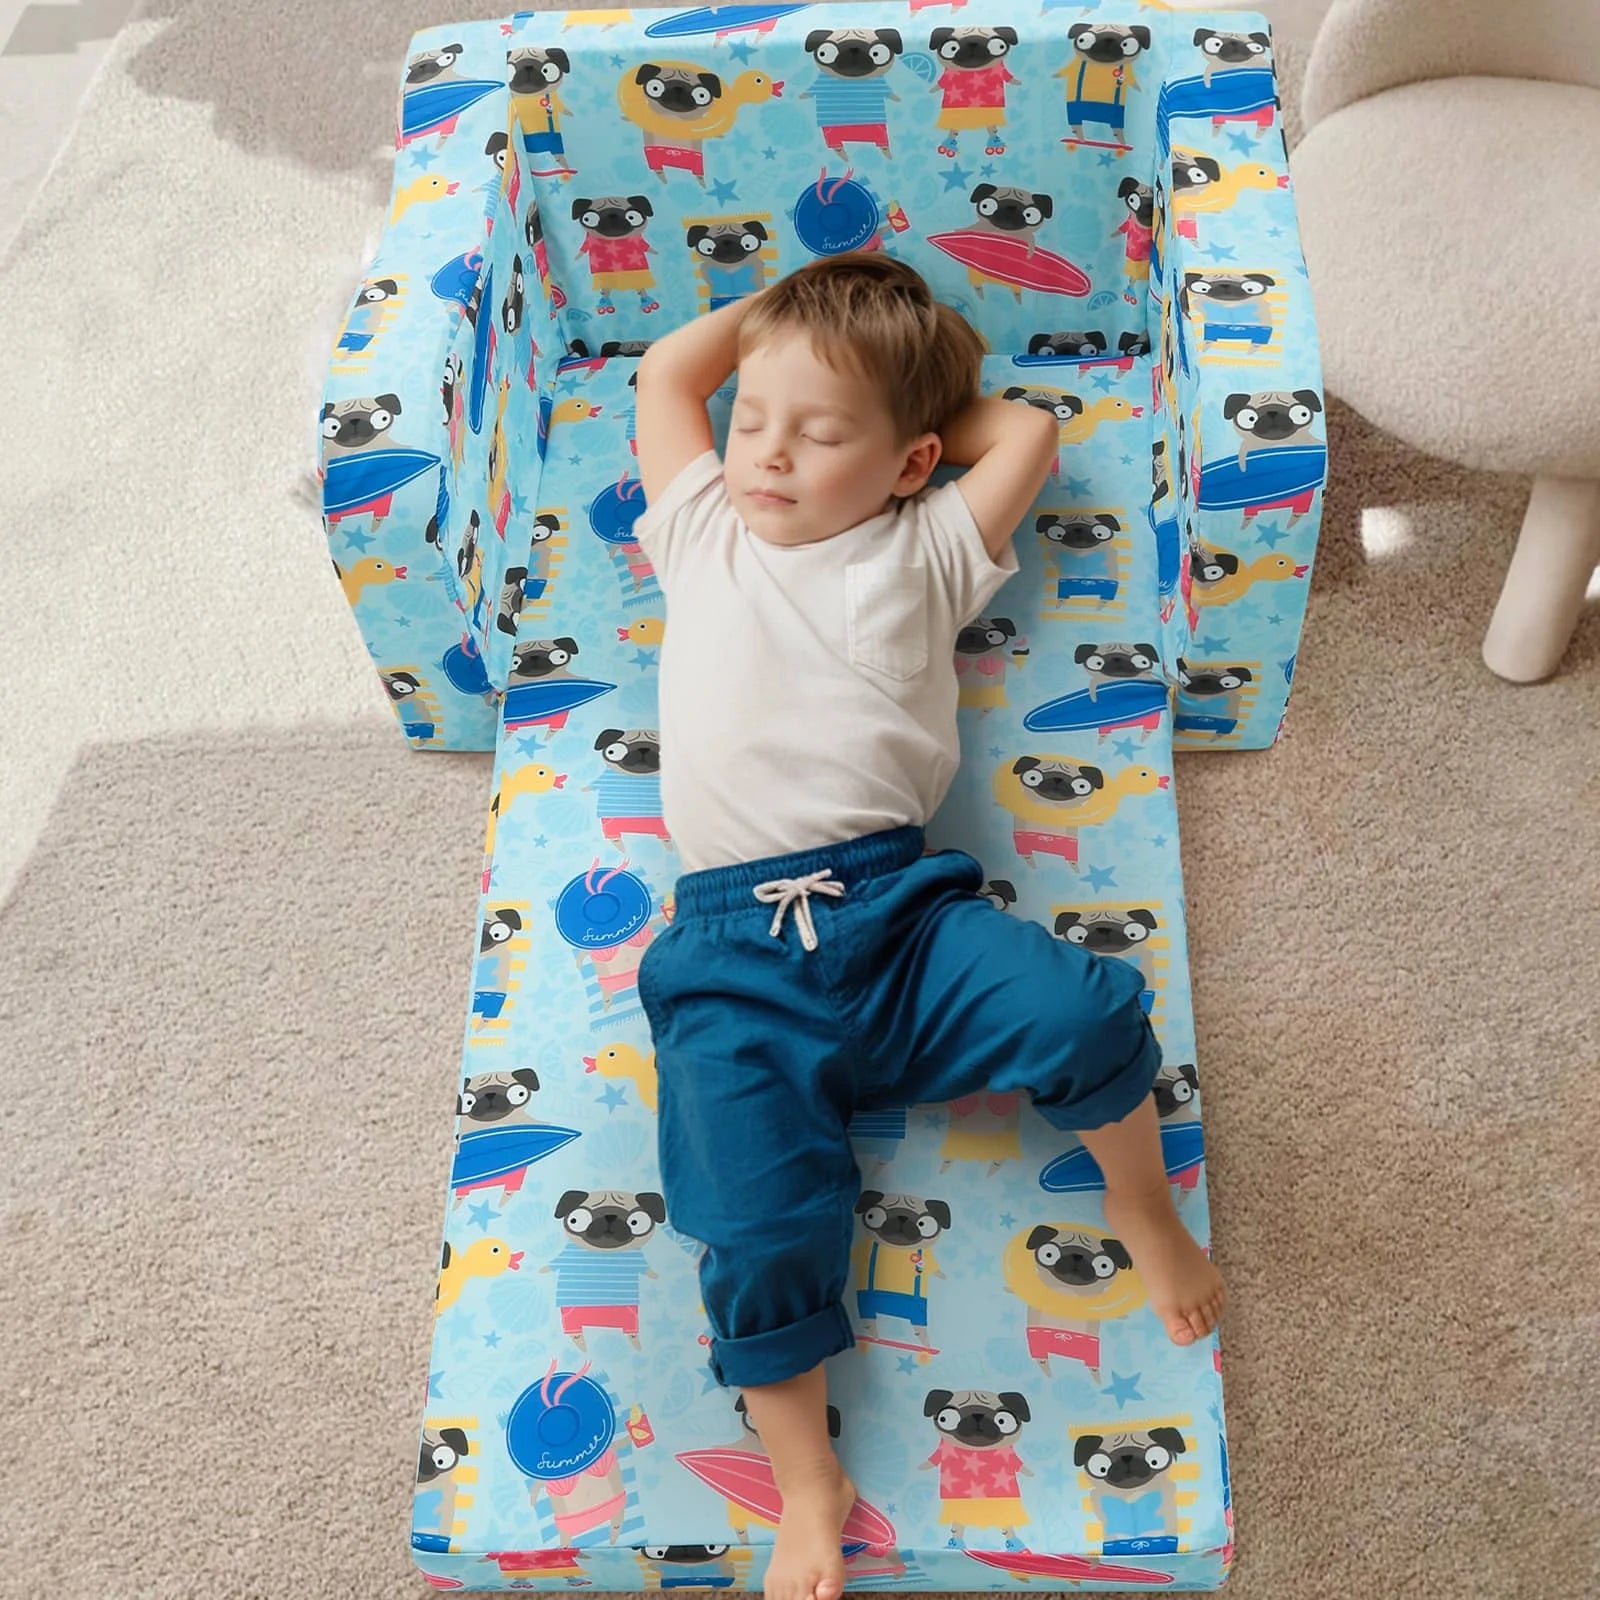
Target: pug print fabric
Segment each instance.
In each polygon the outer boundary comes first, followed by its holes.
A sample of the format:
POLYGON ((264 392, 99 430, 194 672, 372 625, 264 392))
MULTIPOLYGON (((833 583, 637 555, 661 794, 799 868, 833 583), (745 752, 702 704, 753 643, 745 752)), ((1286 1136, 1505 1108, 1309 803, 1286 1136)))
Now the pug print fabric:
MULTIPOLYGON (((655 1168, 656 1072, 635 978, 644 949, 670 923, 678 859, 661 817, 654 664, 671 617, 631 529, 643 505, 633 433, 633 368, 650 340, 827 252, 880 248, 909 259, 988 341, 983 389, 1052 412, 1061 427, 1056 469, 1015 538, 1020 571, 956 640, 963 764, 928 839, 978 856, 996 905, 1138 967, 1165 1064, 1156 1088, 1173 1197, 1196 1238, 1210 1244, 1202 1112, 1207 1071, 1194 1037, 1174 789, 1174 749, 1263 749, 1279 736, 1294 669, 1326 472, 1321 376, 1264 18, 1249 13, 1001 1, 982 10, 921 2, 538 13, 423 30, 398 71, 394 187, 385 231, 333 351, 322 407, 324 514, 330 557, 405 737, 418 748, 495 751, 414 1498, 412 1552, 437 1588, 760 1587, 779 1509, 770 1467, 738 1397, 710 1377, 692 1238, 675 1230, 655 1168)), ((1218 1337, 1182 1350, 1165 1338, 1126 1250, 1105 1225, 1095 1164, 1014 1095, 859 1116, 850 1133, 861 1176, 846 1302, 859 1342, 829 1364, 831 1432, 862 1496, 844 1532, 851 1588, 1216 1588, 1234 1555, 1218 1337)), ((725 440, 731 382, 711 403, 718 444, 725 440)))

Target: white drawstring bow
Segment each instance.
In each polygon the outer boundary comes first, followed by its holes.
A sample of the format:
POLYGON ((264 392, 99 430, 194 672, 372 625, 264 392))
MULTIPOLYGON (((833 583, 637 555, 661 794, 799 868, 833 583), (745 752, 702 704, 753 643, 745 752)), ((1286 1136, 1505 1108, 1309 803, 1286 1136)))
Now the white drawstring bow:
POLYGON ((814 892, 836 897, 846 894, 845 885, 832 880, 832 869, 823 869, 803 877, 775 879, 755 886, 753 892, 757 900, 763 903, 776 903, 776 911, 768 933, 773 937, 779 937, 784 915, 791 905, 795 905, 795 922, 799 929, 803 946, 808 951, 816 950, 818 944, 809 904, 809 895, 814 892))

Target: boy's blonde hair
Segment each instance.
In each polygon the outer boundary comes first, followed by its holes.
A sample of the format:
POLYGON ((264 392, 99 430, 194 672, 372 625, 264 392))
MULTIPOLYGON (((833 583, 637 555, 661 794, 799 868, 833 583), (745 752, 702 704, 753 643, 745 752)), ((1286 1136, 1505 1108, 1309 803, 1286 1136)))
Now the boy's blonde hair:
POLYGON ((978 396, 983 340, 956 310, 936 300, 926 282, 914 268, 881 252, 851 252, 817 259, 771 286, 747 311, 739 324, 739 357, 781 332, 805 331, 818 358, 837 371, 852 373, 875 386, 893 419, 898 445, 941 427, 978 396))

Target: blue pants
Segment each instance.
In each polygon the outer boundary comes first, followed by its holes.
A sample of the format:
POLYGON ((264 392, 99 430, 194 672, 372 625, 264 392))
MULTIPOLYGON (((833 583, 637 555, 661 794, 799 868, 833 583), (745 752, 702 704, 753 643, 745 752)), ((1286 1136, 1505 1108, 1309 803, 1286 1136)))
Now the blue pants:
POLYGON ((719 1384, 741 1387, 782 1381, 855 1344, 844 1300, 860 1175, 845 1129, 856 1110, 949 1101, 983 1089, 1029 1092, 1036 1109, 1056 1128, 1078 1131, 1121 1121, 1149 1096, 1161 1064, 1160 1049, 1140 1001, 1144 978, 1136 966, 1052 937, 1041 924, 999 910, 979 893, 984 875, 976 859, 955 849, 925 855, 922 829, 905 826, 810 851, 684 875, 677 881, 674 923, 647 948, 637 980, 657 1051, 659 1163, 668 1218, 674 1228, 704 1243, 699 1282, 712 1336, 710 1367, 719 1384), (754 898, 755 885, 827 869, 846 887, 844 897, 809 896, 817 948, 804 948, 796 904, 772 937, 773 907, 754 898))

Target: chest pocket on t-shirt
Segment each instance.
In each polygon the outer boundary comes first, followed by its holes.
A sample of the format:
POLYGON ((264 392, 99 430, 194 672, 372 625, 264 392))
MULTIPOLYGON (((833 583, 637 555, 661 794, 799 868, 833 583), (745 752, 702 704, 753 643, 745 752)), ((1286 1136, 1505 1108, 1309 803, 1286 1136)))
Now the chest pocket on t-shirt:
POLYGON ((928 657, 928 571, 926 565, 907 565, 877 561, 852 564, 846 567, 846 603, 850 660, 857 666, 901 680, 913 678, 925 669, 928 657))

